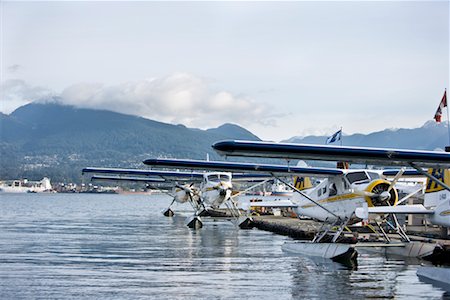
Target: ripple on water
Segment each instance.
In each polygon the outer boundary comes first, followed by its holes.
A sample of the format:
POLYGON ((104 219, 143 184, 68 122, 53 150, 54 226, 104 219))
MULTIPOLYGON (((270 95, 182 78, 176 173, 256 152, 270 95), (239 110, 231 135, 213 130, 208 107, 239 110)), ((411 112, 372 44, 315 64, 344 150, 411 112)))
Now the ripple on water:
MULTIPOLYGON (((0 198, 0 299, 25 298, 119 298, 124 299, 155 298, 159 299, 196 298, 273 298, 280 299, 303 298, 411 298, 415 297, 440 298, 444 294, 441 290, 420 282, 414 274, 418 264, 408 264, 401 260, 390 260, 383 257, 360 254, 358 270, 350 270, 330 261, 318 262, 305 257, 288 256, 281 251, 281 244, 289 238, 258 230, 237 230, 230 222, 206 220, 204 228, 195 232, 184 225, 184 217, 165 218, 161 213, 171 200, 163 196, 48 194, 7 195, 0 198)), ((176 213, 187 208, 187 206, 175 207, 176 213)))

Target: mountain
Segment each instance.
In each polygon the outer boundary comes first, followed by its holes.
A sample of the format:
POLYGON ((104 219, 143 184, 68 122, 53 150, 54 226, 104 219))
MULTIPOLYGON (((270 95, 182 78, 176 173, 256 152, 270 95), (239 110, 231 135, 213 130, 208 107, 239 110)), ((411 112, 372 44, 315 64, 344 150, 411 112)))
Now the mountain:
MULTIPOLYGON (((43 104, 33 103, 20 107, 9 115, 0 114, 0 179, 26 178, 39 181, 43 176, 48 176, 54 181, 81 181, 81 169, 87 166, 106 167, 143 168, 142 160, 153 157, 164 157, 205 159, 207 152, 212 160, 221 159, 211 148, 212 143, 225 139, 259 140, 259 138, 244 128, 233 124, 224 124, 216 128, 204 130, 159 122, 139 117, 103 110, 84 109, 53 103, 43 104)), ((389 129, 365 135, 361 134, 344 135, 342 139, 343 145, 429 150, 442 149, 448 145, 448 133, 446 124, 440 124, 430 121, 420 128, 395 130, 389 129)), ((291 137, 287 142, 315 144, 325 144, 326 136, 291 137)), ((320 162, 313 165, 321 166, 320 162)), ((252 159, 242 158, 247 161, 252 159)))
POLYGON ((245 140, 260 140, 260 139, 249 131, 239 126, 234 124, 227 123, 222 125, 217 128, 207 129, 207 132, 212 133, 217 135, 221 135, 225 137, 233 137, 234 139, 245 140))
POLYGON ((57 181, 80 180, 80 169, 86 166, 143 167, 142 160, 151 157, 173 157, 199 159, 204 159, 209 152, 211 159, 220 159, 210 147, 213 142, 224 139, 236 139, 259 140, 259 138, 243 128, 232 124, 225 124, 217 128, 205 130, 187 128, 182 125, 172 125, 139 117, 102 110, 83 109, 52 103, 42 104, 32 103, 19 108, 9 115, 0 115, 1 133, 0 150, 2 167, 0 173, 0 178, 5 179, 24 177, 37 180, 46 175, 57 181))
MULTIPOLYGON (((366 135, 362 134, 342 135, 342 144, 345 146, 357 146, 407 149, 426 150, 445 149, 445 146, 449 146, 449 139, 447 127, 447 124, 441 123, 439 124, 433 121, 428 121, 421 128, 407 129, 387 129, 382 131, 371 133, 366 135)), ((282 142, 310 144, 324 144, 328 136, 308 136, 306 137, 294 137, 282 142)), ((333 144, 339 145, 340 141, 333 144)))

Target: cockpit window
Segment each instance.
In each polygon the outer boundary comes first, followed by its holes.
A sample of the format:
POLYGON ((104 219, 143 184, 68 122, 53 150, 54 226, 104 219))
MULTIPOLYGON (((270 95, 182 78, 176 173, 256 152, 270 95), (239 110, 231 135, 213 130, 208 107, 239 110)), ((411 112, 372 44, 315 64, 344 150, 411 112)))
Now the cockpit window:
POLYGON ((208 175, 208 181, 213 182, 219 182, 220 180, 219 175, 213 174, 215 175, 208 175))
POLYGON ((220 177, 221 181, 230 181, 231 179, 229 175, 224 174, 220 175, 220 177))
POLYGON ((225 181, 227 182, 231 180, 230 176, 226 174, 212 174, 207 176, 208 181, 213 182, 225 181))
POLYGON ((369 182, 369 178, 365 172, 355 172, 351 173, 347 173, 346 177, 350 184, 358 184, 365 183, 369 182))
POLYGON ((369 176, 371 180, 380 179, 380 175, 378 173, 372 172, 367 172, 367 173, 369 176))

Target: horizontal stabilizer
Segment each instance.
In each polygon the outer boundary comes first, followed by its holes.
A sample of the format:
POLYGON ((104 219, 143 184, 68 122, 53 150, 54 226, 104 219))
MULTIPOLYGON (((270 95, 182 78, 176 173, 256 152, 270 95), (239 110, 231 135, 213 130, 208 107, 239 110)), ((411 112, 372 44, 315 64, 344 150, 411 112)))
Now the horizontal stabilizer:
POLYGON ((364 207, 360 207, 355 209, 355 215, 359 218, 363 219, 367 219, 369 214, 427 214, 434 214, 434 211, 426 209, 423 205, 419 204, 414 205, 410 205, 388 206, 364 207))
POLYGON ((245 210, 249 209, 251 207, 270 207, 279 208, 286 207, 286 208, 291 207, 295 207, 299 206, 295 204, 292 201, 288 200, 272 200, 268 201, 252 202, 247 202, 241 203, 241 207, 245 210))

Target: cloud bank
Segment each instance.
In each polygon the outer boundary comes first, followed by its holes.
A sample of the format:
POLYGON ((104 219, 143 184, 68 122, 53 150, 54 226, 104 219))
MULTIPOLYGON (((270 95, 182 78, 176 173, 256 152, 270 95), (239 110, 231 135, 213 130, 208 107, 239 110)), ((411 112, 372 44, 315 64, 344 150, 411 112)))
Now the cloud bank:
POLYGON ((0 105, 0 111, 4 113, 9 114, 17 108, 24 105, 42 98, 46 98, 54 96, 54 92, 48 89, 43 87, 33 86, 29 84, 22 80, 16 79, 10 79, 2 82, 0 88, 1 92, 0 97, 1 98, 0 105))
POLYGON ((2 86, 3 90, 1 112, 10 113, 16 108, 33 101, 41 102, 56 101, 52 98, 57 95, 57 101, 62 104, 70 105, 81 108, 102 109, 139 116, 163 122, 202 128, 218 126, 224 123, 237 123, 245 126, 257 123, 266 126, 276 126, 276 118, 282 115, 274 113, 274 108, 265 103, 260 103, 245 95, 237 95, 227 91, 214 90, 211 86, 209 81, 187 73, 175 73, 165 77, 148 79, 114 85, 107 85, 96 83, 83 83, 75 84, 66 88, 58 95, 45 88, 32 86, 21 80, 6 80, 2 86))
POLYGON ((278 116, 273 113, 273 108, 266 104, 257 102, 249 97, 240 95, 236 95, 226 91, 213 91, 207 81, 189 73, 175 73, 166 77, 149 79, 108 86, 102 84, 84 83, 73 85, 65 89, 61 94, 61 98, 64 104, 87 108, 105 109, 123 113, 142 116, 151 119, 169 123, 180 123, 190 127, 197 127, 204 128, 218 125, 229 122, 245 125, 251 124, 256 122, 265 125, 275 125, 275 118, 278 116))

